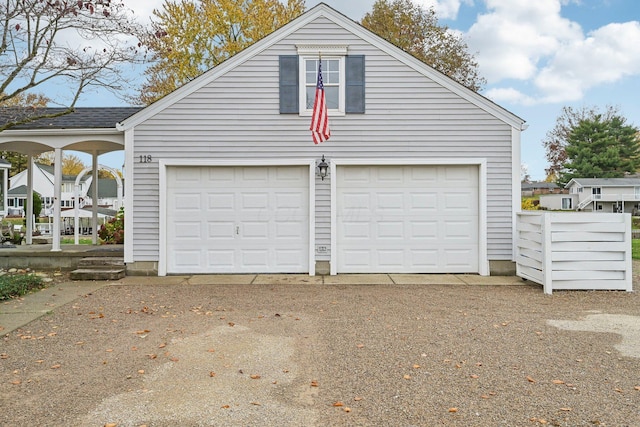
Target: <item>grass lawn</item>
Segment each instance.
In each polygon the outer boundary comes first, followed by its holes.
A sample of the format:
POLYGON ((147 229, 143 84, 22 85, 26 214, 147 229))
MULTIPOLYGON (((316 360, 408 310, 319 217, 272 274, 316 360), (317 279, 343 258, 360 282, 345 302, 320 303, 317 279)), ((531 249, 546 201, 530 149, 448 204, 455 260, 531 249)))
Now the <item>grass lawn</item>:
MULTIPOLYGON (((91 245, 92 243, 92 238, 79 238, 79 244, 84 245, 91 245)), ((61 240, 61 244, 75 244, 75 239, 73 238, 62 238, 61 240)))
POLYGON ((635 259, 640 259, 640 239, 633 239, 632 242, 632 258, 635 259))

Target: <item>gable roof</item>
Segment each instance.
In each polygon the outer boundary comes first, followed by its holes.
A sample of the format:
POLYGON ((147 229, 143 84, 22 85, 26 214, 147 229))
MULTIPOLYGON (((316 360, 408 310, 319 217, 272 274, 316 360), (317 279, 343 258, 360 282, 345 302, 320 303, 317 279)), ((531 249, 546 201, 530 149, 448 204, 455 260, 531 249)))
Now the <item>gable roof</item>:
POLYGON ((574 184, 580 187, 592 187, 594 186, 605 187, 609 186, 610 187, 640 186, 640 177, 630 177, 628 178, 574 178, 569 181, 565 186, 565 188, 569 188, 574 184))
POLYGON ((335 23, 434 81, 497 118, 520 130, 524 130, 524 120, 485 97, 459 83, 428 65, 367 29, 324 3, 319 4, 282 27, 276 30, 235 55, 128 118, 117 124, 117 130, 127 130, 133 128, 161 111, 227 73, 314 20, 323 17, 335 23))
MULTIPOLYGON (((143 107, 92 107, 86 108, 75 108, 73 112, 61 116, 50 118, 43 118, 30 122, 14 126, 10 128, 11 130, 18 129, 23 130, 46 129, 111 129, 115 128, 117 123, 123 120, 141 110, 143 107)), ((27 109, 11 107, 12 108, 0 108, 0 123, 6 123, 21 117, 30 117, 36 110, 38 115, 47 115, 58 114, 66 111, 66 108, 47 108, 27 109)))
POLYGON ((525 182, 521 183, 521 190, 543 189, 553 189, 560 188, 556 183, 552 182, 547 182, 544 181, 540 182, 525 182))
MULTIPOLYGON (((107 178, 98 178, 98 198, 106 198, 108 197, 113 198, 117 197, 117 182, 115 179, 107 178)), ((93 181, 89 187, 87 191, 88 196, 93 194, 93 181)), ((124 191, 124 180, 122 180, 123 186, 124 191)))

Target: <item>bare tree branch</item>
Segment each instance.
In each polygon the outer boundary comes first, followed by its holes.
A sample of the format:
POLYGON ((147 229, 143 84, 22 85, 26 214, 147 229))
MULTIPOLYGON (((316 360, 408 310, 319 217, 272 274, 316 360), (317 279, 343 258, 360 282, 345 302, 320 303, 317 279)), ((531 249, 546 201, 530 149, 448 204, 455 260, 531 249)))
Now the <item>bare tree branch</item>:
MULTIPOLYGON (((142 34, 142 27, 135 22, 130 11, 125 8, 123 1, 97 0, 1 0, 0 13, 0 107, 15 104, 10 101, 48 83, 56 83, 69 89, 66 96, 54 100, 57 104, 63 106, 67 113, 72 111, 83 92, 92 87, 106 88, 117 94, 130 84, 122 73, 121 65, 141 62, 140 51, 142 45, 137 42, 136 34, 142 34)), ((36 115, 41 109, 25 109, 18 119, 0 123, 0 131, 44 117, 36 115)))

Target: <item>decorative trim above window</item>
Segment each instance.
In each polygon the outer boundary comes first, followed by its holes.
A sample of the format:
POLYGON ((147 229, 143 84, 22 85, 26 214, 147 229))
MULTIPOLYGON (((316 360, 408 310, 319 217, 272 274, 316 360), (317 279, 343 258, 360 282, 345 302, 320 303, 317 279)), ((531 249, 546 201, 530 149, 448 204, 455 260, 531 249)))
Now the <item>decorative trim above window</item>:
POLYGON ((298 55, 318 55, 319 53, 323 55, 342 56, 347 55, 348 45, 338 45, 316 44, 301 44, 296 46, 298 55))

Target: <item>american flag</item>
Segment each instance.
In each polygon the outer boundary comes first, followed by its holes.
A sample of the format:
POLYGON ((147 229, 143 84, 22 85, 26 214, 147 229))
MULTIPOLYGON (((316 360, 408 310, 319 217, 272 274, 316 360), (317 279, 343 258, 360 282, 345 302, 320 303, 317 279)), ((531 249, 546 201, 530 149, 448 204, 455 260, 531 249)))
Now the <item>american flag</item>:
POLYGON ((328 140, 330 137, 330 133, 324 87, 323 84, 321 68, 321 61, 320 59, 318 66, 317 86, 316 87, 315 98, 310 129, 312 133, 312 138, 315 144, 328 140))

